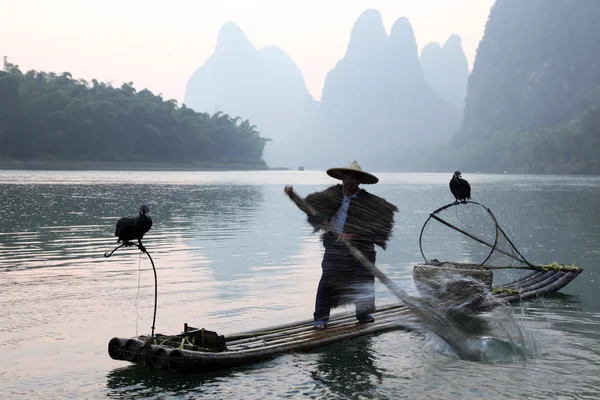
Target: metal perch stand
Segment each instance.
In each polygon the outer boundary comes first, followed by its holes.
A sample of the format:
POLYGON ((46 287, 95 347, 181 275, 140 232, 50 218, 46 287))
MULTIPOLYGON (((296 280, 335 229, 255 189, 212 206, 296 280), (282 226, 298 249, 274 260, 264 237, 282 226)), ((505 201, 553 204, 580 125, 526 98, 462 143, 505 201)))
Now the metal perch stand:
MULTIPOLYGON (((157 275, 155 266, 153 260, 151 256, 141 242, 140 240, 139 244, 130 242, 130 244, 135 246, 148 256, 152 266, 154 274, 155 291, 154 298, 154 305, 153 320, 151 330, 151 334, 150 339, 154 338, 155 325, 157 308, 157 275)), ((103 257, 110 257, 117 250, 122 247, 130 247, 125 244, 121 244, 110 252, 105 252, 103 257)))

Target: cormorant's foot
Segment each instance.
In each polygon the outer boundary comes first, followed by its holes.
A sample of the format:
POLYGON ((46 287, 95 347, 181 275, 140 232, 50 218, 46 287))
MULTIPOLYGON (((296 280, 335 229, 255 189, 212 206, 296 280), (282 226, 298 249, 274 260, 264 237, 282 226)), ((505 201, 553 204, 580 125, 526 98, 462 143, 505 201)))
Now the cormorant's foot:
POLYGON ((141 251, 144 253, 147 253, 147 251, 145 247, 141 241, 141 240, 138 239, 138 241, 136 245, 139 249, 141 251))

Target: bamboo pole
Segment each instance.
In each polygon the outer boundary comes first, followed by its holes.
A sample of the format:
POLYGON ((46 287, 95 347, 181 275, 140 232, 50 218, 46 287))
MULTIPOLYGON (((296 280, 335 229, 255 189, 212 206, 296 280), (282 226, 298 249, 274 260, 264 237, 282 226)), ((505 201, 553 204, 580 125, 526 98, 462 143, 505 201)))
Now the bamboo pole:
MULTIPOLYGON (((312 326, 314 319, 307 319, 301 321, 271 326, 258 330, 253 330, 245 331, 225 336, 226 341, 228 342, 261 334, 275 333, 288 328, 294 328, 301 325, 308 325, 312 326)), ((355 314, 348 314, 346 315, 333 316, 330 320, 330 324, 340 321, 351 319, 355 319, 355 314)), ((398 309, 405 306, 401 304, 390 304, 378 308, 376 312, 398 309)))
MULTIPOLYGON (((531 272, 519 278, 504 285, 499 286, 506 287, 518 286, 523 283, 535 278, 543 274, 543 272, 539 271, 531 271, 531 272)), ((495 285, 498 286, 500 285, 495 285)))
MULTIPOLYGON (((563 276, 565 274, 557 273, 553 273, 548 276, 540 277, 544 279, 540 279, 535 282, 533 282, 529 285, 518 288, 518 292, 527 292, 536 290, 544 288, 548 286, 563 276)), ((501 292, 499 295, 500 298, 507 297, 512 293, 501 292)))
POLYGON ((561 276, 546 286, 532 290, 526 287, 525 291, 520 291, 518 292, 503 298, 505 301, 509 301, 524 300, 535 297, 554 292, 559 290, 565 286, 578 276, 578 273, 571 271, 561 276))
POLYGON ((180 373, 184 372, 197 373, 243 365, 269 359, 286 352, 306 352, 333 343, 351 339, 361 336, 396 329, 402 326, 399 321, 394 320, 371 324, 363 324, 361 328, 349 328, 338 332, 334 329, 329 332, 319 331, 314 331, 314 337, 302 339, 284 343, 271 344, 256 348, 252 348, 235 351, 228 351, 219 353, 197 352, 181 349, 173 349, 169 356, 168 366, 170 371, 180 373))
MULTIPOLYGON (((250 348, 265 346, 309 338, 322 334, 324 332, 316 330, 311 325, 310 329, 306 329, 297 333, 283 332, 266 338, 262 336, 257 336, 255 340, 242 343, 232 344, 228 344, 228 351, 244 350, 250 348)), ((363 329, 367 325, 354 322, 347 322, 347 323, 336 325, 328 325, 328 331, 331 332, 337 330, 341 331, 342 330, 363 329)), ((377 321, 388 322, 407 315, 410 314, 410 310, 403 308, 397 312, 385 315, 377 315, 377 321)))
MULTIPOLYGON (((247 337, 243 339, 232 341, 227 341, 227 347, 233 346, 259 340, 276 338, 291 334, 299 334, 305 332, 310 332, 314 331, 314 327, 311 321, 310 323, 299 326, 294 326, 290 329, 282 330, 278 332, 266 334, 262 334, 259 330, 255 336, 247 337)), ((383 318, 389 315, 395 315, 397 314, 402 315, 404 310, 408 310, 402 305, 398 305, 396 309, 395 309, 373 313, 379 318, 383 318)), ((332 321, 328 324, 329 327, 350 325, 357 323, 354 315, 353 317, 342 320, 332 321)))
POLYGON ((168 369, 168 361, 169 355, 173 349, 168 347, 160 346, 156 346, 156 349, 153 349, 154 353, 153 364, 157 369, 168 369))
POLYGON ((541 282, 545 282, 549 279, 552 279, 558 273, 548 272, 522 283, 518 285, 514 285, 510 287, 506 287, 502 286, 496 288, 496 290, 503 289, 508 289, 496 293, 497 297, 500 298, 508 297, 511 294, 506 292, 517 291, 521 291, 524 289, 537 285, 541 282))
POLYGON ((137 356, 138 349, 143 345, 143 341, 137 338, 129 338, 125 343, 123 347, 122 356, 124 360, 130 361, 134 362, 137 356))

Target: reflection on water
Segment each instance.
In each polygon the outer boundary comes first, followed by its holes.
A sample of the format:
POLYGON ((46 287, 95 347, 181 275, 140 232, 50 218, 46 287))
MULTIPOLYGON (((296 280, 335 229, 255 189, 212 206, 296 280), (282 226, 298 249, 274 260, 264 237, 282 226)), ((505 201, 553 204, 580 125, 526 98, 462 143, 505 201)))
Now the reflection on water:
MULTIPOLYGON (((600 225, 597 199, 600 194, 600 178, 469 175, 475 200, 490 207, 514 243, 532 263, 575 262, 586 270, 559 295, 513 305, 517 322, 533 339, 539 354, 523 363, 481 364, 461 361, 429 345, 420 333, 397 331, 340 344, 307 354, 289 354, 251 367, 192 377, 149 371, 110 359, 105 351, 109 338, 149 333, 152 319, 154 284, 150 263, 134 249, 122 249, 106 260, 102 254, 115 246, 114 227, 119 217, 136 213, 140 204, 149 203, 154 224, 144 241, 156 264, 159 283, 157 333, 178 333, 186 322, 225 334, 310 318, 319 277, 323 247, 294 205, 283 194, 283 186, 290 182, 302 196, 333 183, 322 171, 188 172, 0 171, 0 338, 0 393, 9 398, 273 398, 487 398, 502 393, 505 397, 544 399, 559 396, 590 396, 600 384, 595 367, 600 364, 600 307, 598 280, 600 225)), ((388 251, 378 251, 378 266, 403 289, 415 294, 411 266, 422 260, 418 243, 419 232, 430 212, 453 200, 447 186, 450 174, 378 174, 381 183, 366 189, 395 203, 400 209, 388 251)), ((378 282, 377 305, 398 301, 378 282)), ((523 271, 495 271, 495 284, 514 277, 523 271)))
POLYGON ((124 396, 131 398, 153 398, 163 396, 186 399, 198 396, 214 394, 216 388, 226 386, 228 393, 241 395, 252 382, 245 382, 249 376, 256 376, 266 387, 252 388, 252 392, 270 393, 272 389, 277 368, 272 364, 279 364, 282 359, 290 363, 296 377, 305 376, 311 380, 310 386, 300 379, 294 385, 286 381, 294 376, 283 376, 288 385, 282 385, 281 389, 285 390, 286 396, 279 395, 275 397, 298 396, 309 394, 319 397, 326 394, 326 398, 371 398, 378 385, 383 383, 385 376, 376 364, 376 354, 372 347, 372 338, 361 338, 347 343, 339 343, 306 355, 287 355, 266 363, 203 374, 189 375, 174 375, 159 371, 153 373, 138 366, 131 366, 113 369, 106 376, 109 397, 120 398, 124 396), (268 371, 263 380, 258 376, 268 371))
MULTIPOLYGON (((154 252, 177 252, 177 242, 185 235, 198 239, 209 238, 211 243, 236 240, 251 232, 256 210, 263 206, 262 190, 261 186, 228 186, 222 187, 206 186, 108 185, 71 186, 63 185, 2 185, 1 195, 7 211, 0 215, 0 225, 2 229, 2 246, 0 250, 1 267, 14 269, 64 266, 102 260, 96 258, 100 248, 116 243, 114 232, 116 222, 121 216, 135 215, 140 204, 149 204, 154 224, 151 231, 146 237, 146 241, 154 252)), ((193 238, 188 245, 193 246, 193 238)))
POLYGON ((383 382, 383 374, 376 365, 376 356, 372 349, 371 338, 361 338, 348 343, 339 343, 322 350, 315 369, 310 373, 316 384, 321 384, 328 388, 329 394, 342 398, 354 398, 362 396, 369 398, 374 389, 383 382))
POLYGON ((235 369, 197 375, 168 375, 164 373, 153 373, 148 369, 133 365, 117 368, 115 368, 108 373, 106 379, 106 385, 109 390, 108 397, 121 398, 158 398, 162 397, 179 398, 185 399, 190 397, 190 392, 200 387, 206 387, 217 384, 222 378, 231 377, 243 369, 235 369))

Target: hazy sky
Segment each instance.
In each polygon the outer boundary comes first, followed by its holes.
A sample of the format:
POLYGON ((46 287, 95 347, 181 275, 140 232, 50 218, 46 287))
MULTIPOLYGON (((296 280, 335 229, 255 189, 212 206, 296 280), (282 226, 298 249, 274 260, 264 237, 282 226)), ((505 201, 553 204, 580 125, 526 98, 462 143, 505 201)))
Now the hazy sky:
POLYGON ((407 16, 413 25, 419 49, 429 42, 443 42, 454 32, 463 38, 463 46, 471 67, 493 0, 212 0, 0 0, 0 53, 25 71, 30 69, 59 72, 68 71, 76 78, 112 81, 115 86, 131 80, 137 89, 148 88, 157 94, 182 101, 188 77, 212 54, 220 27, 227 20, 235 22, 257 48, 269 45, 279 46, 290 55, 303 72, 308 87, 314 98, 319 99, 326 74, 344 54, 353 23, 364 10, 374 8, 380 10, 387 32, 398 17, 407 16))

